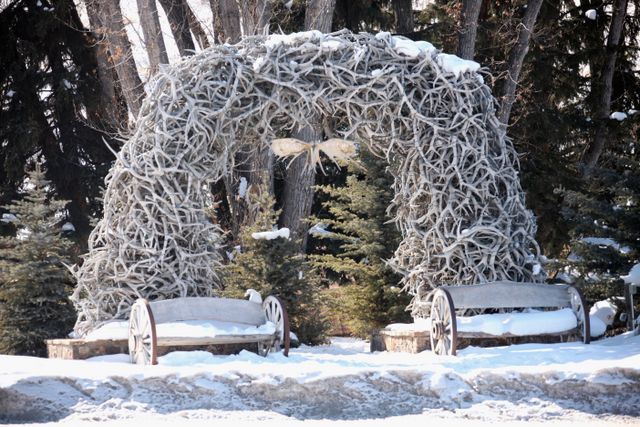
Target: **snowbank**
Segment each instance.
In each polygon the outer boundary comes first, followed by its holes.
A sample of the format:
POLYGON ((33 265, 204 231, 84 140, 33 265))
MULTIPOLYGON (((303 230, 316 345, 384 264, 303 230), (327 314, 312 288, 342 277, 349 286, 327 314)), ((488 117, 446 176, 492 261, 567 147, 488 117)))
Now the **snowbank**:
POLYGON ((514 421, 590 421, 595 426, 608 421, 615 414, 617 422, 634 424, 640 413, 640 336, 624 335, 592 343, 529 344, 490 348, 470 347, 460 350, 457 357, 436 356, 428 351, 418 354, 379 352, 369 354, 367 342, 353 339, 334 339, 332 345, 292 349, 289 359, 277 353, 264 358, 248 351, 232 356, 214 356, 206 352, 174 352, 160 357, 158 366, 140 366, 127 363, 127 355, 106 356, 86 361, 54 360, 15 356, 0 356, 0 422, 31 422, 54 421, 71 424, 81 421, 101 421, 135 419, 148 421, 157 415, 181 425, 188 421, 206 419, 216 421, 221 413, 232 413, 223 418, 229 421, 248 420, 256 425, 268 420, 292 421, 322 420, 322 424, 352 420, 367 420, 386 426, 387 417, 420 416, 421 424, 433 425, 433 415, 450 417, 446 425, 458 425, 457 418, 503 423, 514 421))

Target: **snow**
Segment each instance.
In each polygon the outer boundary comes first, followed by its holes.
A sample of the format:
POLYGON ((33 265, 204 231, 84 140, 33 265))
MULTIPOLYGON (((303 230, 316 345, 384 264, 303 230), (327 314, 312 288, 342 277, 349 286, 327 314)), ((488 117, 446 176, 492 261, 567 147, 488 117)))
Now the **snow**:
POLYGON ((633 284, 640 285, 640 263, 634 265, 626 276, 621 276, 621 279, 627 284, 633 284))
POLYGON ((70 222, 66 222, 61 226, 62 231, 72 232, 76 231, 75 226, 70 222))
POLYGON ((129 364, 127 355, 102 356, 83 361, 74 361, 0 355, 0 422, 49 422, 53 425, 74 425, 100 422, 104 425, 217 425, 340 426, 389 426, 426 425, 485 426, 496 424, 525 426, 546 425, 585 425, 589 426, 636 425, 640 413, 640 337, 629 333, 591 343, 528 344, 488 348, 469 347, 459 350, 458 356, 437 356, 428 351, 417 354, 368 351, 368 343, 358 339, 334 338, 331 345, 291 349, 289 359, 278 353, 264 358, 246 351, 230 356, 216 356, 200 351, 179 351, 160 356, 158 366, 142 366, 129 364))
POLYGON ((393 36, 391 39, 394 50, 400 54, 413 58, 420 56, 422 54, 429 57, 436 52, 436 48, 431 43, 424 41, 414 41, 402 36, 393 36))
MULTIPOLYGON (((275 331, 275 326, 271 321, 259 326, 255 326, 236 323, 208 320, 186 321, 160 323, 156 325, 157 337, 189 337, 193 338, 232 335, 267 334, 273 334, 275 331)), ((91 341, 100 340, 124 340, 128 339, 128 321, 111 321, 97 328, 89 333, 84 339, 91 341)))
POLYGON ((260 71, 262 67, 266 61, 266 58, 264 57, 257 57, 253 63, 252 67, 255 73, 261 72, 260 71))
POLYGON ((87 334, 88 335, 84 338, 88 341, 105 340, 115 340, 128 339, 128 333, 129 321, 116 321, 118 320, 108 322, 100 326, 87 334))
POLYGON ((336 51, 343 47, 343 46, 342 42, 338 39, 332 38, 327 38, 321 42, 321 47, 324 49, 331 51, 331 52, 336 51))
POLYGON ((481 332, 497 336, 509 334, 516 336, 523 336, 550 333, 549 334, 562 332, 575 328, 577 324, 576 318, 572 311, 568 308, 552 311, 541 311, 531 310, 527 312, 517 312, 507 313, 487 314, 465 317, 457 316, 457 328, 459 332, 481 332))
POLYGON ((436 62, 442 69, 445 72, 453 73, 458 79, 463 73, 472 72, 477 72, 480 68, 480 64, 474 61, 462 59, 455 55, 440 53, 435 58, 436 62))
POLYGON ((619 112, 618 111, 611 113, 610 118, 611 119, 621 121, 625 120, 627 118, 627 114, 623 112, 619 112))
POLYGON ((629 115, 634 115, 640 111, 635 109, 630 109, 628 112, 629 115))
POLYGON ((590 318, 593 319, 594 317, 599 319, 608 326, 612 325, 617 311, 617 306, 612 302, 608 300, 604 300, 595 302, 590 309, 590 318))
POLYGON ((247 290, 244 295, 244 296, 249 298, 249 301, 257 303, 262 303, 263 301, 261 296, 259 292, 253 289, 247 289, 247 290))
POLYGON ((627 254, 632 250, 626 246, 622 246, 617 242, 611 238, 591 237, 586 237, 579 240, 586 244, 592 245, 596 245, 602 247, 610 247, 617 250, 623 254, 627 254))
POLYGON ((265 47, 272 49, 277 47, 281 45, 291 45, 304 42, 311 40, 321 40, 325 38, 322 32, 315 30, 306 31, 288 34, 271 34, 265 42, 265 47))
POLYGON ((241 198, 245 198, 245 197, 247 193, 248 183, 246 178, 244 177, 240 177, 240 181, 238 189, 238 196, 241 198))
POLYGON ((237 323, 207 320, 187 321, 160 323, 156 325, 157 337, 186 337, 190 338, 209 337, 229 335, 271 334, 275 333, 275 326, 271 321, 259 326, 246 325, 237 323))
POLYGON ((271 240, 279 238, 289 239, 290 235, 290 231, 287 227, 276 230, 261 232, 256 232, 251 234, 251 237, 256 240, 271 240))
POLYGON ((323 223, 317 223, 308 230, 308 234, 313 235, 324 235, 331 234, 331 232, 327 230, 326 229, 327 225, 323 223))
POLYGON ((595 9, 590 9, 586 11, 585 15, 588 19, 593 20, 595 20, 597 16, 597 13, 595 9))
POLYGON ((10 91, 7 91, 6 95, 9 99, 10 98, 14 96, 16 92, 12 90, 8 90, 10 91))
POLYGON ((11 223, 17 221, 17 218, 15 214, 7 213, 3 213, 1 218, 0 221, 4 223, 11 223))

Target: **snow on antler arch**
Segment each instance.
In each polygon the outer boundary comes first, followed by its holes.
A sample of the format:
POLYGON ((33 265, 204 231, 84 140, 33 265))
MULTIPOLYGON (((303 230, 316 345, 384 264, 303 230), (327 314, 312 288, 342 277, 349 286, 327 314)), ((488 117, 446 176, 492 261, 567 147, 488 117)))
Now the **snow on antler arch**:
MULTIPOLYGON (((205 212, 207 184, 230 172, 237 149, 259 149, 288 131, 308 126, 311 117, 322 117, 337 137, 367 144, 374 152, 386 156, 395 179, 395 197, 390 208, 404 237, 391 263, 404 274, 404 288, 419 299, 430 289, 447 283, 473 283, 496 279, 533 280, 531 266, 539 254, 534 237, 535 221, 526 207, 517 174, 517 156, 494 112, 494 98, 469 63, 435 51, 427 42, 414 43, 382 33, 376 36, 343 32, 326 35, 316 32, 246 38, 237 45, 213 47, 160 71, 151 84, 149 94, 138 116, 134 133, 123 146, 107 179, 103 218, 92 233, 83 265, 76 270, 78 284, 74 296, 79 312, 77 331, 83 332, 103 320, 126 317, 131 304, 141 295, 150 299, 213 294, 220 286, 219 276, 221 230, 207 219, 205 212)), ((420 312, 420 304, 413 304, 414 313, 420 312)))

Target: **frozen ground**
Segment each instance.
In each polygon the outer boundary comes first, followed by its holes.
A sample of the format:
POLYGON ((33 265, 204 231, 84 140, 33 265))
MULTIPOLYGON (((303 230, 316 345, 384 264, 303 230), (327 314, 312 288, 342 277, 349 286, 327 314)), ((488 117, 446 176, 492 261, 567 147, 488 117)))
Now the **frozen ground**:
POLYGON ((587 345, 579 343, 518 345, 498 348, 465 348, 455 357, 440 357, 427 351, 420 354, 388 353, 369 353, 366 342, 353 339, 334 339, 331 346, 295 348, 288 359, 278 354, 263 358, 248 352, 233 356, 215 356, 202 352, 175 352, 160 358, 160 366, 129 365, 125 355, 106 356, 87 361, 64 361, 0 355, 0 423, 50 423, 54 425, 75 425, 102 422, 106 425, 176 425, 239 425, 318 426, 328 424, 347 427, 381 425, 390 427, 416 425, 487 426, 499 422, 504 425, 589 425, 593 426, 640 425, 640 337, 627 334, 587 345))

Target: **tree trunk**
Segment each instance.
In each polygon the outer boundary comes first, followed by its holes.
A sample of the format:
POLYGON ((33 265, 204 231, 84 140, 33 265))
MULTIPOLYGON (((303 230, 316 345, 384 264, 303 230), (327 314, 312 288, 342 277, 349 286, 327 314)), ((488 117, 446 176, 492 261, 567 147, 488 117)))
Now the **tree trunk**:
POLYGON ((195 48, 193 40, 191 36, 189 21, 188 22, 186 9, 188 6, 185 0, 159 0, 167 16, 173 36, 181 56, 193 55, 195 48))
POLYGON ((595 136, 593 140, 587 147, 582 160, 582 170, 583 178, 588 178, 597 163, 606 143, 607 131, 611 107, 611 100, 613 91, 612 86, 618 50, 624 26, 624 21, 627 11, 627 0, 616 0, 614 6, 613 15, 607 40, 605 58, 601 78, 601 85, 600 96, 598 100, 598 107, 596 115, 597 125, 595 136))
POLYGON ((524 60, 529 48, 529 41, 535 25, 536 20, 542 4, 543 0, 529 0, 524 17, 519 26, 518 35, 516 43, 511 50, 507 64, 507 75, 502 86, 501 99, 501 105, 497 114, 498 119, 507 126, 508 124, 512 107, 515 101, 515 94, 517 85, 524 60))
POLYGON ((188 23, 191 30, 195 38, 201 49, 209 48, 210 44, 205 31, 200 22, 191 9, 188 3, 185 1, 185 11, 188 23))
POLYGON ((123 19, 118 0, 103 0, 97 3, 100 7, 102 19, 107 29, 106 38, 110 55, 113 61, 120 84, 129 109, 133 116, 136 116, 141 106, 144 95, 143 85, 137 71, 132 52, 131 44, 126 34, 123 19))
MULTIPOLYGON (((290 164, 287 173, 283 195, 282 215, 280 221, 282 226, 290 229, 293 239, 299 240, 300 250, 303 254, 306 248, 308 225, 302 221, 310 215, 313 202, 313 198, 314 192, 312 187, 315 182, 315 169, 313 165, 307 165, 307 156, 300 156, 290 164)), ((320 125, 315 125, 311 127, 307 127, 293 134, 292 136, 301 140, 308 141, 317 141, 322 139, 322 131, 320 125)))
POLYGON ((324 33, 328 33, 331 32, 332 26, 333 12, 334 12, 336 0, 307 0, 307 3, 305 15, 305 30, 318 30, 324 33))
POLYGON ((91 30, 95 36, 96 40, 94 45, 94 49, 96 60, 98 78, 100 82, 100 92, 98 101, 100 104, 97 109, 103 118, 97 125, 103 127, 106 125, 108 131, 112 131, 122 126, 121 120, 123 119, 126 124, 126 108, 123 115, 113 109, 118 105, 118 101, 116 89, 116 77, 113 65, 110 59, 108 48, 106 27, 95 2, 87 2, 87 12, 91 30))
POLYGON ((464 59, 473 60, 475 52, 475 44, 478 25, 478 20, 482 2, 482 0, 463 0, 463 7, 460 18, 459 29, 459 33, 457 55, 458 56, 464 59))
POLYGON ((213 13, 219 17, 220 23, 224 32, 224 39, 218 38, 222 41, 227 41, 231 43, 236 43, 240 41, 242 35, 240 21, 240 13, 239 6, 236 0, 212 0, 211 3, 213 13))
POLYGON ((144 38, 145 46, 149 58, 150 70, 150 75, 155 74, 158 70, 160 64, 168 64, 168 58, 160 24, 155 0, 137 0, 138 10, 139 16, 144 38))
MULTIPOLYGON (((295 239, 300 239, 300 251, 304 253, 306 247, 308 226, 302 220, 310 215, 313 201, 313 191, 312 186, 315 182, 315 168, 305 163, 307 159, 302 156, 291 163, 287 172, 284 189, 281 222, 282 226, 289 228, 295 239)), ((305 18, 305 30, 318 30, 324 33, 331 32, 333 12, 335 7, 335 0, 308 0, 305 18)), ((298 131, 292 136, 308 142, 322 140, 323 136, 321 123, 323 119, 319 117, 312 121, 313 125, 298 131)))
POLYGON ((268 26, 272 11, 273 0, 255 0, 250 2, 245 2, 244 6, 241 10, 242 14, 243 28, 245 35, 251 35, 262 34, 266 27, 268 26))
POLYGON ((414 22, 412 4, 412 0, 393 0, 393 5, 395 16, 395 29, 397 33, 405 34, 410 33, 414 31, 414 22))

